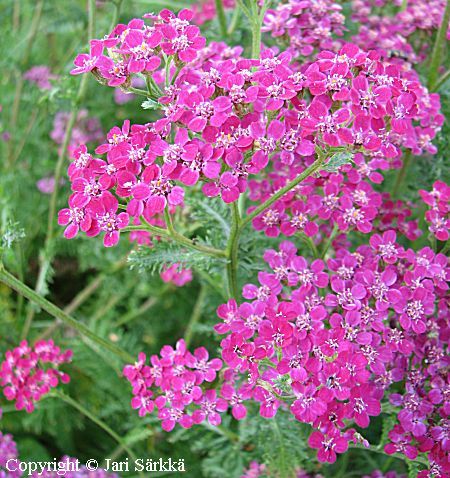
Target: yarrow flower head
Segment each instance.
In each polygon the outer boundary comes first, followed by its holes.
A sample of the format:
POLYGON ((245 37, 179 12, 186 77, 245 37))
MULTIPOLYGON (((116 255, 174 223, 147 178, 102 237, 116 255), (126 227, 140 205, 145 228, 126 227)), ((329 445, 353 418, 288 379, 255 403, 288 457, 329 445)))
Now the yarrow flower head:
POLYGON ((218 359, 209 359, 209 355, 206 349, 201 346, 192 353, 186 349, 185 341, 182 339, 177 342, 175 349, 170 346, 163 346, 159 356, 155 355, 151 356, 149 365, 145 353, 140 353, 136 363, 125 367, 123 373, 133 388, 133 398, 131 404, 134 409, 138 410, 140 416, 144 416, 156 410, 162 427, 165 431, 171 431, 177 423, 184 428, 189 428, 206 420, 211 424, 216 425, 220 424, 221 418, 220 414, 227 410, 228 402, 217 395, 215 390, 206 390, 200 386, 214 381, 218 372, 222 367, 222 361, 218 359))
POLYGON ((424 202, 430 209, 426 212, 425 217, 426 220, 429 225, 429 230, 439 241, 447 241, 450 236, 450 186, 442 181, 436 181, 433 185, 433 189, 430 191, 420 190, 419 192, 424 202))
POLYGON ((269 418, 289 410, 298 421, 311 424, 313 429, 308 445, 318 450, 318 461, 334 462, 338 454, 346 451, 351 441, 359 442, 358 435, 349 426, 353 423, 362 428, 368 428, 372 417, 380 415, 382 396, 387 396, 396 408, 399 422, 389 435, 391 443, 386 446, 386 453, 403 453, 409 458, 415 458, 427 440, 427 450, 433 450, 430 460, 443 466, 443 454, 447 454, 446 445, 437 438, 445 427, 444 395, 436 390, 446 377, 449 323, 445 298, 448 288, 439 277, 449 278, 450 269, 444 256, 426 248, 415 253, 400 246, 394 231, 390 230, 381 235, 375 234, 370 238, 370 246, 361 246, 351 253, 347 248, 337 248, 336 257, 325 263, 319 259, 311 263, 297 252, 295 245, 284 240, 278 251, 269 250, 263 255, 271 270, 259 273, 260 285, 245 284, 242 294, 247 301, 239 305, 233 299, 218 308, 218 315, 223 321, 216 326, 217 333, 226 335, 221 344, 223 361, 236 374, 233 385, 236 390, 245 383, 246 393, 260 403, 260 415, 269 418), (390 392, 390 387, 401 381, 406 392, 402 395, 390 392), (407 366, 408 356, 416 370, 415 375, 407 366))
POLYGON ((29 346, 26 340, 21 342, 20 346, 12 350, 6 352, 4 361, 0 364, 0 385, 3 389, 3 393, 7 400, 15 402, 17 410, 25 409, 29 414, 33 411, 37 402, 60 383, 67 383, 71 380, 67 374, 59 370, 60 366, 71 361, 72 355, 72 350, 63 352, 50 340, 37 342, 34 346, 29 346))
MULTIPOLYGON (((10 434, 5 434, 0 431, 0 478, 18 478, 22 475, 22 471, 10 471, 8 465, 9 460, 18 460, 18 452, 16 444, 13 438, 10 434)), ((2 411, 0 408, 0 420, 2 416, 2 411)))

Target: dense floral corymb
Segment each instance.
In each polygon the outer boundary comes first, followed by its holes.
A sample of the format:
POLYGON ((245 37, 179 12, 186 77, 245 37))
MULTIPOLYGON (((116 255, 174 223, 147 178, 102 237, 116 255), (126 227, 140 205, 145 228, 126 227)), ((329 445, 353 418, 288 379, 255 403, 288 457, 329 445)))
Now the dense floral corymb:
POLYGON ((150 364, 147 364, 147 356, 140 352, 138 360, 134 365, 127 365, 123 370, 124 375, 132 385, 134 398, 131 403, 132 407, 138 410, 140 417, 152 413, 156 407, 158 417, 164 430, 171 431, 178 422, 183 428, 189 428, 206 420, 213 425, 219 425, 221 421, 220 413, 227 411, 228 404, 225 399, 218 397, 215 390, 208 390, 202 387, 214 381, 218 372, 222 367, 222 361, 218 359, 210 359, 207 350, 203 347, 198 348, 192 353, 187 350, 184 340, 178 340, 175 349, 170 346, 165 346, 161 349, 160 356, 154 355, 150 357, 150 364))
POLYGON ((37 402, 60 383, 68 383, 71 377, 59 370, 60 365, 71 361, 72 355, 72 350, 63 352, 50 340, 37 342, 34 346, 29 346, 26 341, 21 342, 20 346, 5 353, 5 359, 0 366, 0 385, 3 389, 3 393, 7 400, 14 401, 18 410, 24 409, 29 413, 33 411, 37 402))
MULTIPOLYGON (((13 438, 10 434, 5 434, 0 431, 0 478, 19 478, 23 474, 19 471, 11 471, 7 469, 7 465, 9 460, 18 460, 18 452, 16 444, 13 438)), ((0 420, 2 416, 2 411, 0 407, 0 420)))
POLYGON ((425 217, 426 220, 429 225, 429 230, 439 241, 447 241, 450 236, 450 186, 441 181, 436 181, 433 185, 433 189, 430 191, 419 191, 423 201, 430 209, 426 212, 425 217))
POLYGON ((222 356, 226 364, 237 373, 234 385, 238 389, 241 382, 252 388, 248 395, 260 402, 260 414, 267 418, 274 417, 280 407, 288 409, 298 421, 311 424, 314 429, 309 439, 309 445, 318 450, 318 461, 334 462, 337 454, 347 451, 350 442, 359 443, 363 438, 350 427, 353 423, 364 429, 369 426, 371 417, 380 415, 382 396, 388 396, 399 422, 388 435, 391 441, 386 447, 386 453, 403 453, 410 459, 415 459, 419 452, 428 452, 431 466, 448 473, 448 447, 441 434, 447 429, 448 405, 445 390, 449 386, 448 372, 449 319, 447 297, 450 272, 446 257, 427 248, 414 252, 399 245, 392 230, 381 235, 372 235, 369 246, 360 246, 353 254, 345 248, 337 249, 336 256, 325 263, 320 259, 310 262, 298 254, 294 244, 286 241, 281 243, 279 250, 267 250, 264 257, 270 268, 270 272, 259 272, 259 285, 247 284, 243 289, 244 304, 239 305, 233 300, 219 307, 218 314, 222 321, 215 327, 218 334, 228 334, 221 342, 222 356), (398 383, 402 384, 403 394, 392 393, 398 383))
MULTIPOLYGON (((129 121, 109 132, 106 143, 99 146, 95 152, 106 156, 106 161, 90 154, 84 146, 74 152, 74 160, 69 169, 73 193, 59 223, 69 226, 65 237, 72 237, 80 230, 90 235, 106 232, 105 246, 117 244, 120 231, 131 221, 134 225, 149 223, 166 209, 172 212, 183 205, 186 188, 202 183, 203 193, 209 197, 219 196, 227 203, 236 201, 247 189, 251 176, 269 172, 271 186, 257 194, 252 187, 252 200, 264 199, 303 171, 314 162, 316 154, 328 159, 323 167, 330 169, 339 158, 350 164, 342 169, 344 176, 333 177, 333 181, 306 181, 302 187, 308 200, 291 201, 288 195, 254 220, 254 226, 271 236, 302 231, 310 237, 318 233, 317 220, 334 222, 344 232, 353 228, 366 233, 372 231, 372 222, 382 204, 381 195, 375 192, 368 181, 380 183, 384 178, 376 171, 401 167, 402 147, 416 154, 436 152, 431 142, 443 122, 438 95, 430 94, 413 71, 407 71, 375 52, 366 52, 351 44, 346 44, 337 52, 322 50, 314 61, 298 67, 289 53, 276 54, 267 48, 258 61, 241 58, 239 49, 227 50, 224 44, 212 44, 204 48, 197 48, 187 64, 174 54, 166 60, 166 69, 147 72, 148 95, 154 95, 164 115, 158 121, 141 125, 130 125, 129 121), (119 207, 126 208, 126 214, 117 212, 119 207)), ((99 40, 125 62, 134 62, 135 51, 118 46, 134 32, 145 42, 147 30, 159 38, 160 23, 167 21, 155 16, 155 25, 147 28, 140 20, 125 30, 120 26, 105 40, 99 40)), ((175 19, 164 12, 164 18, 188 28, 188 16, 175 19)), ((123 73, 129 82, 135 72, 123 73)))

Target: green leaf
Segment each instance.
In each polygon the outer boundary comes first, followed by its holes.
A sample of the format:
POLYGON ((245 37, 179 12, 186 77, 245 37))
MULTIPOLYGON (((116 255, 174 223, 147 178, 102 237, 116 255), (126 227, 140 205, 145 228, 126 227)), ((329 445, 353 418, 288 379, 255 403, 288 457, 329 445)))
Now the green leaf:
POLYGON ((353 153, 347 152, 338 152, 333 155, 324 166, 323 169, 329 172, 336 172, 342 166, 351 162, 352 162, 354 156, 353 153))
POLYGON ((132 269, 136 269, 140 272, 148 271, 151 272, 160 272, 166 266, 178 264, 180 268, 198 268, 208 271, 219 262, 225 264, 225 260, 221 260, 201 253, 195 250, 188 249, 164 242, 162 242, 153 248, 145 247, 141 247, 129 255, 128 261, 132 269))
POLYGON ((146 110, 156 110, 161 108, 161 105, 157 102, 151 99, 146 99, 148 100, 143 101, 141 105, 142 108, 146 110))

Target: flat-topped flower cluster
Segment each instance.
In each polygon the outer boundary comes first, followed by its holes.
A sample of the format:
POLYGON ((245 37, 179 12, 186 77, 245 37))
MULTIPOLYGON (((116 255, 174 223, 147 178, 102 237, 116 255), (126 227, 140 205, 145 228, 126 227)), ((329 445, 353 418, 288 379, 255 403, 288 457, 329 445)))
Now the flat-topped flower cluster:
POLYGON ((73 354, 71 350, 64 352, 50 340, 37 342, 31 347, 27 341, 22 341, 19 346, 6 352, 4 361, 0 365, 0 385, 3 389, 3 393, 7 400, 14 401, 18 411, 24 409, 30 414, 35 408, 35 403, 39 401, 60 383, 67 383, 71 380, 67 374, 59 370, 60 365, 70 362, 73 354))
POLYGON ((244 302, 239 305, 233 300, 219 307, 218 314, 222 321, 216 327, 217 333, 226 335, 221 344, 223 361, 235 372, 236 389, 241 382, 252 386, 252 398, 260 402, 260 415, 269 418, 274 417, 280 407, 287 407, 297 420, 312 425, 314 430, 309 439, 310 447, 318 449, 318 461, 335 462, 337 453, 346 452, 350 441, 357 443, 362 439, 351 426, 368 427, 372 416, 380 415, 382 396, 388 396, 399 422, 388 435, 391 441, 385 448, 387 453, 402 453, 414 460, 419 452, 429 452, 432 465, 447 473, 448 431, 449 394, 448 365, 449 308, 447 298, 450 271, 446 257, 427 248, 416 252, 400 247, 392 230, 381 235, 372 235, 369 246, 360 246, 352 253, 346 248, 337 249, 335 257, 325 262, 319 259, 311 262, 298 254, 294 244, 287 241, 281 243, 279 250, 267 250, 264 257, 271 270, 259 272, 259 285, 249 284, 243 287, 244 302))
MULTIPOLYGON (((59 223, 68 225, 65 236, 71 238, 80 230, 92 237, 105 231, 105 246, 118 243, 120 230, 132 223, 151 222, 167 208, 172 212, 183 203, 186 188, 201 182, 203 193, 209 197, 220 195, 225 203, 234 202, 247 190, 249 179, 271 166, 276 171, 285 167, 293 177, 312 164, 317 154, 325 159, 335 155, 354 160, 356 167, 348 169, 350 194, 327 202, 329 192, 325 191, 323 201, 316 197, 293 204, 291 214, 283 220, 284 210, 267 211, 257 227, 269 229, 286 221, 285 230, 293 231, 306 228, 307 235, 313 235, 315 228, 306 218, 311 211, 323 219, 333 218, 344 232, 351 226, 367 232, 379 201, 366 184, 358 185, 363 175, 380 182, 380 175, 374 170, 399 167, 403 147, 416 154, 436 152, 431 142, 443 122, 438 95, 429 93, 413 70, 406 71, 374 51, 365 52, 353 44, 346 44, 337 52, 322 50, 314 61, 302 64, 292 63, 292 55, 286 52, 276 55, 272 49, 264 50, 259 60, 242 58, 240 48, 229 49, 225 44, 212 43, 203 49, 203 42, 192 43, 187 56, 172 45, 188 31, 199 40, 198 28, 189 24, 190 14, 183 10, 178 17, 166 11, 153 18, 154 26, 146 26, 142 20, 134 20, 127 25, 118 25, 107 39, 93 41, 96 50, 76 61, 84 64, 74 72, 93 71, 96 76, 114 82, 105 70, 104 63, 121 65, 121 84, 128 84, 133 74, 142 72, 148 81, 148 95, 154 95, 164 114, 159 120, 142 125, 132 124, 127 120, 121 128, 115 127, 107 134, 107 142, 96 148, 96 155, 106 155, 105 159, 94 157, 83 145, 75 151, 69 172, 73 193, 69 200, 69 207, 60 212, 59 223), (152 55, 142 59, 138 45, 152 45, 152 55), (166 55, 165 78, 162 70, 155 71, 160 65, 159 48, 166 55), (334 206, 339 206, 340 214, 332 212, 334 206), (113 57, 102 55, 106 48, 113 57), (117 213, 121 206, 126 212, 117 213)), ((327 189, 346 191, 344 185, 337 184, 327 189)))

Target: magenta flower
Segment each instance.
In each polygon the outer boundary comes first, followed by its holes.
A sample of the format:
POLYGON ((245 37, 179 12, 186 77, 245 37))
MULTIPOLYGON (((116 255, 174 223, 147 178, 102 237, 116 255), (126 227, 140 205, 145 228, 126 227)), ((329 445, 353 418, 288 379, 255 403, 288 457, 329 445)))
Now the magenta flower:
POLYGON ((73 75, 76 75, 89 72, 96 68, 100 58, 102 58, 103 54, 104 45, 101 40, 91 40, 90 45, 90 54, 82 54, 78 55, 74 61, 75 66, 76 67, 69 72, 73 75))
POLYGON ((265 418, 273 418, 276 414, 278 409, 281 405, 281 402, 273 395, 270 392, 263 388, 258 386, 254 389, 253 398, 260 403, 260 415, 265 418))
POLYGON ((366 384, 352 389, 348 407, 348 411, 347 414, 348 418, 353 418, 358 426, 365 428, 369 426, 370 420, 369 416, 378 416, 381 412, 381 406, 380 401, 373 398, 373 389, 368 385, 366 384))
POLYGON ((207 420, 209 424, 216 426, 220 425, 221 419, 220 412, 225 412, 228 408, 228 403, 223 398, 218 398, 215 390, 207 390, 203 395, 203 396, 200 400, 196 402, 200 407, 200 409, 195 410, 192 416, 194 423, 198 424, 206 420, 207 420))
POLYGON ((236 390, 233 386, 226 382, 222 387, 220 392, 223 398, 228 401, 229 405, 232 407, 232 415, 236 420, 240 420, 244 419, 247 415, 247 411, 246 407, 242 403, 245 401, 250 399, 253 395, 251 387, 247 385, 244 385, 240 388, 236 390))
POLYGON ((90 206, 95 219, 92 223, 90 228, 87 232, 88 236, 97 236, 101 231, 105 232, 103 243, 105 247, 110 247, 114 246, 119 242, 120 230, 126 227, 129 223, 129 215, 124 212, 117 214, 118 202, 112 195, 108 195, 101 199, 94 201, 90 206))
POLYGON ((225 172, 220 176, 220 180, 217 182, 204 184, 203 189, 204 194, 208 197, 215 197, 220 194, 224 202, 229 203, 236 201, 239 198, 240 192, 238 184, 238 178, 230 172, 225 172))
POLYGON ((58 212, 58 224, 66 226, 64 233, 64 236, 68 239, 74 238, 80 230, 86 232, 90 230, 92 223, 92 216, 86 209, 75 206, 75 200, 73 194, 69 199, 69 208, 64 208, 58 212))
POLYGON ((348 448, 348 443, 347 439, 335 432, 332 434, 324 434, 318 431, 313 431, 308 440, 309 446, 318 450, 317 459, 321 462, 335 463, 337 457, 336 454, 346 452, 348 448))

